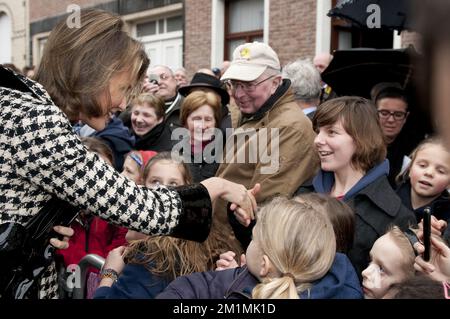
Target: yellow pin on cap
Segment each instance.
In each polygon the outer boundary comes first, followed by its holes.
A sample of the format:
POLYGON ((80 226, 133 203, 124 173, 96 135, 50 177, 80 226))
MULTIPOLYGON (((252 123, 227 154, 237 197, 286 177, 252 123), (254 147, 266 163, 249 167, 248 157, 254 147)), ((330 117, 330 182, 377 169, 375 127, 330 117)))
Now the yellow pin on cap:
POLYGON ((240 52, 240 56, 243 58, 248 59, 250 58, 250 52, 249 48, 243 48, 240 52))

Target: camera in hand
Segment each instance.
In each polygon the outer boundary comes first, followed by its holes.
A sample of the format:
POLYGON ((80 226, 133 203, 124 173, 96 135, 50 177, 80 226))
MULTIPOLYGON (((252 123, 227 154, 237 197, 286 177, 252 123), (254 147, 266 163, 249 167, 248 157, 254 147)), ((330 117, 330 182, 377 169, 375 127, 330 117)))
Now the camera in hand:
POLYGON ((159 76, 156 74, 150 74, 149 77, 149 82, 153 84, 159 85, 158 80, 159 80, 159 76))

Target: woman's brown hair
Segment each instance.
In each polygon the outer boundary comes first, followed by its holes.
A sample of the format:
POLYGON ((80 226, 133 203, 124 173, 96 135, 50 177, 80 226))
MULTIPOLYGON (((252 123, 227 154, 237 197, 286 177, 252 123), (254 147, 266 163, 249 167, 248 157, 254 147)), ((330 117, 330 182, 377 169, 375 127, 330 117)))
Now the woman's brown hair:
POLYGON ((129 71, 131 75, 130 91, 129 95, 137 95, 149 64, 149 60, 141 44, 132 38, 124 30, 124 23, 120 17, 104 11, 96 10, 87 10, 82 12, 80 17, 81 27, 77 28, 71 28, 67 25, 66 20, 61 21, 52 31, 47 42, 36 76, 36 81, 42 84, 49 94, 55 104, 63 110, 70 120, 77 120, 80 112, 89 117, 103 116, 104 111, 99 103, 99 96, 104 92, 108 92, 109 85, 111 78, 119 72, 129 71))
POLYGON ((198 91, 194 91, 187 96, 184 100, 181 108, 180 115, 180 122, 182 126, 186 126, 188 116, 193 112, 204 105, 209 105, 213 109, 215 122, 215 127, 218 127, 220 125, 221 117, 221 104, 220 99, 218 95, 212 92, 198 91))
POLYGON ((336 98, 325 102, 318 107, 313 119, 313 126, 316 131, 321 127, 335 124, 338 120, 342 120, 342 124, 346 132, 353 138, 356 148, 351 161, 354 168, 362 170, 366 172, 383 161, 386 156, 386 145, 375 107, 371 101, 361 97, 357 97, 343 96, 345 97, 336 98))
POLYGON ((318 211, 322 212, 330 219, 336 238, 336 251, 347 254, 353 244, 355 229, 355 214, 352 208, 344 202, 328 195, 315 193, 308 193, 306 194, 302 194, 295 197, 293 199, 302 203, 308 203, 318 211))

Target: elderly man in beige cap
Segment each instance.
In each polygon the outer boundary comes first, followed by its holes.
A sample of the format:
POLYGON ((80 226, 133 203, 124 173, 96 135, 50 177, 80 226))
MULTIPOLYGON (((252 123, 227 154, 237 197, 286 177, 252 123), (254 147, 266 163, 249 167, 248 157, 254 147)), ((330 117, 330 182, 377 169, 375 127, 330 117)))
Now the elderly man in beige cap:
MULTIPOLYGON (((318 158, 313 143, 315 136, 311 122, 304 114, 295 102, 290 80, 282 78, 280 63, 277 55, 271 47, 259 41, 238 46, 233 53, 233 59, 230 66, 222 76, 240 112, 237 125, 232 133, 228 136, 223 158, 223 163, 219 166, 216 176, 222 177, 228 180, 241 183, 250 189, 258 182, 262 188, 256 197, 259 203, 278 195, 291 196, 298 187, 314 175, 318 167, 318 158)), ((241 244, 242 250, 246 248, 251 239, 251 227, 246 228, 235 225, 234 215, 230 214, 230 222, 233 227, 234 232, 241 244)), ((228 227, 226 203, 222 201, 215 201, 215 215, 218 221, 224 223, 220 227, 228 227)))

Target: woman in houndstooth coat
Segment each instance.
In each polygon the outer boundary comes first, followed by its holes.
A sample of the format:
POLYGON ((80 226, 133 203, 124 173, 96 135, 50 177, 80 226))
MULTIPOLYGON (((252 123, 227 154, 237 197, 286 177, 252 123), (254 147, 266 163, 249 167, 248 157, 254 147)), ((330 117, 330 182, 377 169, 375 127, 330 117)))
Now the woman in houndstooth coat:
MULTIPOLYGON (((199 184, 173 189, 163 187, 153 190, 138 186, 125 177, 119 174, 96 155, 88 152, 72 129, 72 124, 80 120, 97 130, 102 130, 108 122, 112 113, 123 110, 132 91, 139 89, 149 61, 140 44, 123 31, 123 21, 118 17, 103 11, 90 10, 81 13, 81 28, 71 28, 63 21, 53 30, 48 40, 36 78, 37 83, 0 66, 0 224, 13 223, 24 225, 54 196, 68 202, 81 210, 87 210, 111 223, 149 234, 169 234, 176 237, 200 241, 206 239, 211 222, 211 201, 220 197, 238 205, 237 212, 245 223, 249 222, 249 216, 253 215, 254 198, 244 187, 215 177, 199 184)), ((56 272, 53 263, 40 278, 40 284, 28 298, 57 298, 56 272)), ((67 248, 67 241, 56 240, 51 242, 56 248, 67 248)), ((70 235, 70 228, 60 227, 60 234, 70 235)))

